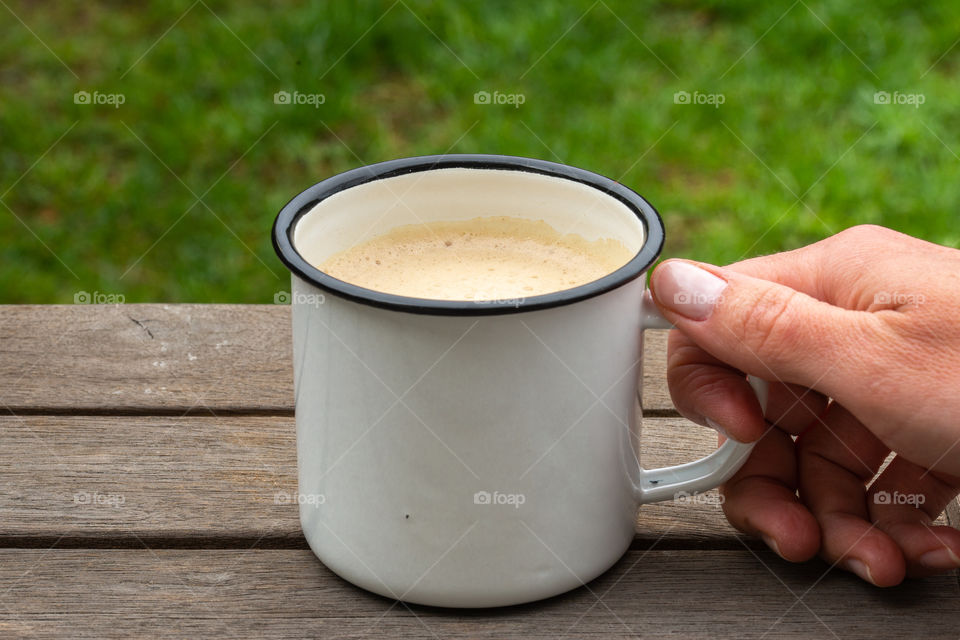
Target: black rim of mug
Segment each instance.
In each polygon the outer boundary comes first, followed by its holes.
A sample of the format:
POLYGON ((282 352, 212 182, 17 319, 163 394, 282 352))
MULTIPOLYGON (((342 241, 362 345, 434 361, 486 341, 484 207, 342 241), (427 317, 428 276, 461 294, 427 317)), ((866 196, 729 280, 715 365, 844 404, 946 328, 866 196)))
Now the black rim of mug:
POLYGON ((308 188, 289 201, 280 211, 273 225, 272 240, 277 255, 290 271, 305 281, 329 293, 355 302, 391 310, 422 314, 468 316, 499 315, 557 307, 591 298, 619 287, 641 276, 659 257, 665 239, 661 216, 647 200, 629 188, 611 179, 589 171, 549 161, 514 156, 475 154, 449 154, 398 159, 352 169, 324 180, 308 188), (293 233, 298 220, 321 201, 344 190, 372 181, 406 174, 448 168, 491 169, 523 171, 575 181, 594 188, 622 202, 640 219, 645 231, 644 243, 640 251, 627 263, 615 271, 597 280, 566 290, 512 300, 474 301, 433 300, 391 294, 365 288, 334 278, 308 263, 293 246, 293 233))

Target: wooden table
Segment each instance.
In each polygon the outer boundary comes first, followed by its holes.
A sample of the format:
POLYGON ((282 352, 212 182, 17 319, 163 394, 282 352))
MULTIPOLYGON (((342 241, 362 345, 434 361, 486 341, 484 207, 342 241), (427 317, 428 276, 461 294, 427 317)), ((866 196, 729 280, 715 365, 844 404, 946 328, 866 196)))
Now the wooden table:
MULTIPOLYGON (((0 430, 0 638, 33 637, 427 637, 805 637, 959 637, 960 587, 956 573, 908 582, 894 589, 876 589, 817 560, 797 566, 782 561, 757 541, 736 534, 710 500, 691 505, 663 504, 644 507, 637 520, 637 536, 627 556, 605 575, 576 591, 539 603, 488 611, 442 610, 396 603, 355 588, 328 571, 305 546, 295 505, 282 500, 297 490, 289 306, 149 305, 0 306, 0 430)), ((676 416, 663 381, 665 335, 648 335, 644 400, 644 461, 658 465, 694 459, 714 447, 715 435, 676 416)), ((957 526, 955 503, 948 512, 957 526)))

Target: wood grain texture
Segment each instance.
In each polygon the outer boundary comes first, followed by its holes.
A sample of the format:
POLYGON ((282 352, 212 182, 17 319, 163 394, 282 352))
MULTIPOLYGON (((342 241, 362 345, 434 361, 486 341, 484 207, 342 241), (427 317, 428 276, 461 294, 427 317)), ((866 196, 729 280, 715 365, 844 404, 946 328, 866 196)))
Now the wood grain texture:
MULTIPOLYGON (((211 546, 305 547, 295 505, 290 500, 297 490, 295 425, 291 416, 41 416, 0 416, 0 437, 4 453, 0 458, 0 543, 42 547, 57 541, 60 546, 120 545, 211 546)), ((638 517, 638 547, 677 548, 712 546, 742 548, 724 518, 713 493, 692 504, 670 503, 644 506, 638 517)), ((680 463, 706 455, 716 446, 715 434, 681 418, 647 418, 643 430, 643 461, 649 467, 680 463)))
POLYGON ((292 359, 289 305, 168 305, 162 304, 82 305, 46 305, 0 306, 0 402, 15 413, 140 411, 145 412, 206 413, 210 410, 252 412, 292 412, 292 359))
POLYGON ((666 381, 667 359, 667 337, 670 331, 662 330, 646 330, 644 334, 642 401, 645 412, 652 416, 668 416, 677 415, 666 381))
MULTIPOLYGON (((265 305, 0 306, 0 405, 6 412, 0 422, 0 637, 291 637, 555 638, 562 637, 797 638, 958 637, 960 586, 956 572, 880 590, 816 561, 795 565, 783 562, 757 541, 743 538, 726 523, 714 491, 693 502, 647 505, 639 511, 635 544, 614 568, 585 587, 543 602, 489 611, 443 610, 399 604, 357 589, 328 571, 305 546, 295 505, 296 461, 288 306, 265 305)), ((648 467, 682 463, 705 455, 716 447, 716 434, 675 416, 664 379, 666 332, 646 332, 644 381, 643 463, 648 467)), ((960 527, 960 510, 953 502, 945 518, 960 527)))
POLYGON ((0 636, 49 638, 178 637, 368 638, 391 637, 436 638, 619 638, 638 637, 717 638, 834 638, 874 640, 878 637, 957 637, 959 589, 952 575, 914 580, 892 589, 877 589, 819 562, 792 566, 768 552, 732 551, 631 551, 608 572, 580 589, 541 602, 493 610, 447 610, 398 604, 353 587, 325 568, 308 550, 0 550, 0 636))
MULTIPOLYGON (((215 547, 306 548, 293 499, 297 489, 295 428, 292 416, 46 416, 0 417, 0 437, 4 453, 0 458, 0 544, 23 546, 116 546, 215 547)), ((763 548, 759 542, 739 536, 725 520, 716 490, 689 501, 646 505, 639 510, 634 549, 742 549, 745 542, 753 548, 763 548)), ((647 468, 677 464, 703 457, 716 447, 715 433, 681 418, 645 418, 641 459, 647 468)))
POLYGON ((950 525, 956 528, 960 528, 960 505, 957 500, 954 500, 949 503, 945 511, 946 518, 950 525))
MULTIPOLYGON (((289 305, 168 305, 164 304, 80 305, 0 305, 0 407, 16 413, 129 413, 206 414, 210 412, 289 414, 293 411, 292 353, 289 305)), ((644 407, 659 415, 675 415, 665 383, 665 331, 647 331, 645 348, 644 407)))

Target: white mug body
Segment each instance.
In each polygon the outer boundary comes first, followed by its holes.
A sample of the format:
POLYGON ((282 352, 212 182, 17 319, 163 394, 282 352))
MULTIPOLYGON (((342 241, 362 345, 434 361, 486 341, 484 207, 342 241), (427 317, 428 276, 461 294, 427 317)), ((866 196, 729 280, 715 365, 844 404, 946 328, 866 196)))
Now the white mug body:
POLYGON ((454 607, 484 607, 515 604, 551 596, 584 584, 610 567, 628 549, 635 529, 637 461, 631 446, 639 369, 641 278, 583 303, 517 314, 471 317, 419 315, 382 309, 327 295, 322 305, 298 304, 324 292, 293 276, 293 314, 300 519, 309 545, 326 565, 347 580, 381 595, 415 603, 454 607))
POLYGON ((664 469, 643 470, 638 462, 642 329, 667 325, 645 294, 645 276, 664 244, 662 220, 650 204, 627 187, 596 174, 550 162, 505 156, 453 155, 398 160, 349 171, 312 186, 285 205, 274 224, 273 241, 279 257, 293 271, 291 291, 300 518, 307 543, 325 565, 350 582, 384 596, 418 604, 452 607, 488 607, 517 604, 552 596, 584 584, 615 564, 632 542, 638 504, 717 487, 739 467, 750 448, 731 441, 703 460, 664 469), (368 290, 330 277, 316 266, 335 253, 399 225, 505 214, 546 221, 562 233, 576 233, 587 239, 614 238, 630 250, 634 258, 613 273, 579 287, 525 299, 423 300, 368 290))

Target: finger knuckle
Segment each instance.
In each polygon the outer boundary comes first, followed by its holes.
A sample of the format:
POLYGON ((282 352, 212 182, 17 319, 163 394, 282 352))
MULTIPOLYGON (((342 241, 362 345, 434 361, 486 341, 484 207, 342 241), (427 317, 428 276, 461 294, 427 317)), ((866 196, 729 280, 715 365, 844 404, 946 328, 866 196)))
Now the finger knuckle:
POLYGON ((881 226, 873 224, 860 224, 846 229, 838 233, 834 237, 841 240, 858 243, 875 244, 889 239, 895 232, 881 226))
POLYGON ((744 318, 743 331, 745 345, 760 359, 778 362, 791 353, 799 328, 793 310, 797 292, 771 289, 761 294, 747 311, 744 318))
POLYGON ((706 365, 692 363, 674 367, 668 370, 668 385, 675 404, 683 404, 698 408, 703 404, 709 404, 723 399, 729 396, 729 386, 727 376, 731 374, 706 365))

